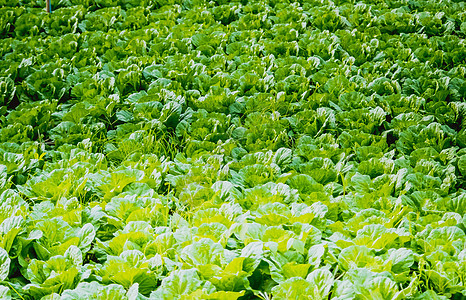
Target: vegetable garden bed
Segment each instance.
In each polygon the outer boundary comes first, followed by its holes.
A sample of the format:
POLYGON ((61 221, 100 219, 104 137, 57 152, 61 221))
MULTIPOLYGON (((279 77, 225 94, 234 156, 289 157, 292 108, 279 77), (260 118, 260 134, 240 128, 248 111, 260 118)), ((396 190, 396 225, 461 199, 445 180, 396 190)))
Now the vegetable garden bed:
POLYGON ((219 1, 191 0, 52 0, 52 13, 45 12, 45 0, 0 0, 0 299, 300 299, 464 299, 466 295, 466 101, 466 9, 464 1, 440 0, 299 0, 219 1))

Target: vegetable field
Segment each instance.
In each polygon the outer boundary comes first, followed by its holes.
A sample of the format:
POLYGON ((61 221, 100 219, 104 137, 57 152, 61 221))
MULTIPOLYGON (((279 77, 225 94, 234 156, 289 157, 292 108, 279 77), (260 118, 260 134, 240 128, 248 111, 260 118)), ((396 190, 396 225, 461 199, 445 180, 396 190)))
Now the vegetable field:
POLYGON ((466 2, 457 0, 238 0, 52 0, 52 14, 45 11, 45 0, 0 0, 0 299, 27 299, 228 300, 461 299, 466 299, 466 2))

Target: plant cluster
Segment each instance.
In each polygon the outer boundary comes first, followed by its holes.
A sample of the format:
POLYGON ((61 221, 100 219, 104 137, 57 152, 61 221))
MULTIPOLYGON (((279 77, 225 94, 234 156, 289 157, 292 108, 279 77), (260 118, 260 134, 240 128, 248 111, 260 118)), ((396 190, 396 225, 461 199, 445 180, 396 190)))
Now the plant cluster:
POLYGON ((466 2, 455 0, 239 0, 52 0, 53 13, 45 13, 45 0, 0 0, 0 299, 122 299, 133 300, 154 299, 291 299, 463 299, 466 295, 466 12, 466 2))

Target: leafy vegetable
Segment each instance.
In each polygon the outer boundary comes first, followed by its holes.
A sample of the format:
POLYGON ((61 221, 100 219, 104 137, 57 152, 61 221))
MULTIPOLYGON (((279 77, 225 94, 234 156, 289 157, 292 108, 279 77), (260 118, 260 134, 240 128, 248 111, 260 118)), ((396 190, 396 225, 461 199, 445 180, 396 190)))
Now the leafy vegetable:
POLYGON ((465 2, 457 0, 318 1, 132 0, 52 0, 53 12, 46 14, 43 0, 0 1, 0 299, 333 299, 461 299, 466 297, 466 159, 465 2))

